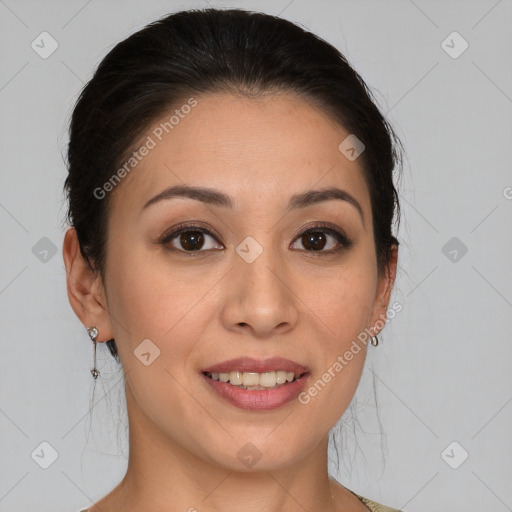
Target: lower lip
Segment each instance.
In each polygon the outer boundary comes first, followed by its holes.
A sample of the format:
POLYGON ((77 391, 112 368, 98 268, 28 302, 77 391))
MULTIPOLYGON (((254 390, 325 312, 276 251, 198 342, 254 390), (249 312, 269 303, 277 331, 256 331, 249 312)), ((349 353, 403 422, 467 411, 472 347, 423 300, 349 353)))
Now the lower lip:
POLYGON ((305 386, 309 374, 305 374, 293 382, 284 384, 274 389, 262 390, 245 390, 227 383, 214 380, 204 374, 201 374, 211 388, 219 395, 233 405, 242 409, 258 411, 271 410, 281 407, 297 398, 305 386))

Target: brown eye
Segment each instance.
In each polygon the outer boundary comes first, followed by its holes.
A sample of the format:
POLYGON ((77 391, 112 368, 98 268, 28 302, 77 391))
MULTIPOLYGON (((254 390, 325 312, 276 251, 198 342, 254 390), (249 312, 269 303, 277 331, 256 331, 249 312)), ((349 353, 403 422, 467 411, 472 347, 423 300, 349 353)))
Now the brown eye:
POLYGON ((189 226, 191 227, 178 229, 167 235, 164 238, 161 242, 163 245, 170 246, 171 249, 183 252, 203 252, 216 248, 216 238, 208 231, 206 229, 195 226, 189 226))
MULTIPOLYGON (((217 250, 224 248, 217 242, 217 238, 207 229, 196 225, 187 225, 185 226, 179 226, 171 233, 164 236, 160 243, 171 250, 191 254, 205 252, 216 249, 217 250)), ((328 254, 336 253, 353 246, 353 242, 340 230, 329 227, 318 225, 311 228, 298 235, 297 240, 291 247, 297 249, 294 245, 300 241, 303 248, 298 247, 298 249, 309 253, 328 254)))
POLYGON ((312 232, 302 235, 301 239, 304 247, 308 250, 321 250, 325 247, 327 240, 325 233, 321 232, 312 232))
POLYGON ((182 232, 179 236, 179 244, 181 244, 181 247, 188 251, 200 250, 203 246, 205 241, 205 237, 203 233, 199 231, 188 231, 182 232))
POLYGON ((322 226, 316 226, 299 235, 297 238, 302 244, 304 250, 309 252, 328 253, 338 252, 344 249, 350 248, 353 244, 344 233, 335 229, 322 226), (335 241, 329 241, 329 237, 335 241))

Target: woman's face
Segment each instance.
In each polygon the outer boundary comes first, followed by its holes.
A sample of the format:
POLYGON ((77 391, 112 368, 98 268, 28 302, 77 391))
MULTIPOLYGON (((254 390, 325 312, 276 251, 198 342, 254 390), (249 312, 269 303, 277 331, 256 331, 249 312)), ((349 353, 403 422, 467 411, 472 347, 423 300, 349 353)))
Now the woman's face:
MULTIPOLYGON (((103 328, 102 340, 115 337, 125 374, 132 436, 150 436, 226 468, 244 470, 243 450, 262 455, 256 467, 268 469, 297 462, 313 451, 346 409, 359 383, 366 352, 365 345, 338 373, 332 369, 362 332, 384 317, 392 284, 386 277, 378 278, 369 195, 359 159, 348 159, 337 146, 350 134, 302 99, 290 93, 255 100, 221 93, 196 97, 197 105, 180 110, 179 121, 166 130, 160 126, 176 112, 165 113, 140 140, 150 149, 112 193, 108 231, 105 290, 108 298, 107 329, 103 328), (307 392, 331 367, 331 377, 309 401, 304 396, 270 408, 246 408, 233 404, 214 391, 201 370, 231 359, 245 357, 264 360, 274 357, 286 358, 308 369, 302 390, 307 392), (229 197, 230 206, 181 196, 154 198, 173 186, 202 187, 229 197), (356 201, 333 199, 288 205, 294 196, 335 187, 348 193, 356 201), (191 224, 182 235, 169 236, 182 223, 191 224), (351 243, 346 246, 335 237, 336 229, 344 233, 351 243), (319 226, 310 237, 300 234, 324 222, 334 231, 319 226), (200 227, 210 233, 196 233, 200 227)), ((259 389, 248 393, 267 393, 259 389)))

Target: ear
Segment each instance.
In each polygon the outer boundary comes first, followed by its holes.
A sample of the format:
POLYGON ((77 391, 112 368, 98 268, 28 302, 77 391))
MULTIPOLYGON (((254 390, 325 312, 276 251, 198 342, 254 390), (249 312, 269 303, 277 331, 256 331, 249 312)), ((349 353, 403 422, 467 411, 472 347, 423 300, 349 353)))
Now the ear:
POLYGON ((385 326, 390 298, 396 277, 398 256, 398 246, 394 244, 391 247, 391 253, 389 267, 385 269, 385 274, 379 277, 378 287, 370 324, 373 335, 377 335, 385 326))
POLYGON ((72 308, 85 327, 96 327, 99 333, 96 342, 103 342, 114 338, 103 283, 99 272, 92 271, 81 254, 76 231, 74 227, 70 227, 65 234, 63 245, 63 257, 66 269, 66 279, 68 298, 72 308))

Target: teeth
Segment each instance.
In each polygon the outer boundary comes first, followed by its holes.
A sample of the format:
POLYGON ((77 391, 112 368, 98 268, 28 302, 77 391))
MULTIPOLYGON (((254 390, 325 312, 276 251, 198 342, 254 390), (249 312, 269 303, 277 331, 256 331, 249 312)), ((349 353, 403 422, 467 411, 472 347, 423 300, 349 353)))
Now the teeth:
POLYGON ((230 372, 229 377, 229 382, 234 385, 239 385, 243 384, 243 373, 236 371, 232 372, 230 372))
POLYGON ((207 375, 213 379, 222 382, 230 382, 232 385, 251 388, 271 388, 294 380, 295 376, 294 372, 288 372, 280 370, 262 373, 233 371, 229 373, 207 373, 207 375))
MULTIPOLYGON (((242 384, 245 386, 260 386, 260 376, 258 373, 244 372, 242 375, 242 382, 232 381, 230 373, 230 383, 235 384, 233 385, 242 384)), ((263 377, 269 374, 262 374, 261 379, 263 382, 263 377)), ((237 374, 239 372, 234 372, 237 374)))
POLYGON ((288 379, 288 376, 292 376, 291 377, 290 383, 294 378, 294 373, 292 372, 278 371, 276 373, 276 380, 277 384, 281 384, 285 383, 288 379))

